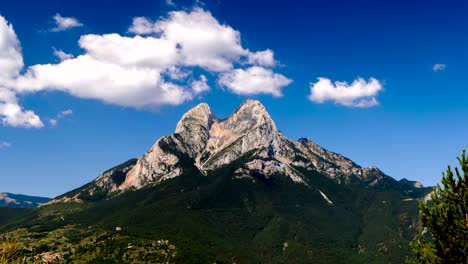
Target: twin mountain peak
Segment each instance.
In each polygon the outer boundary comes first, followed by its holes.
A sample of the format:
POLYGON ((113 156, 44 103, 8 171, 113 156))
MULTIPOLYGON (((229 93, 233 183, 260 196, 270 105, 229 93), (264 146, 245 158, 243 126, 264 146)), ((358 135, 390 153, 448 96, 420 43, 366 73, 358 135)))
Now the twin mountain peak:
POLYGON ((157 184, 182 175, 188 166, 195 166, 198 171, 205 176, 214 175, 217 170, 225 166, 236 164, 232 171, 232 178, 241 181, 248 181, 259 184, 276 175, 309 188, 314 188, 309 172, 316 172, 339 184, 347 184, 373 188, 389 184, 410 189, 422 187, 420 183, 405 180, 397 181, 386 175, 375 166, 363 168, 341 155, 327 150, 308 139, 302 138, 297 141, 289 139, 280 132, 264 106, 259 101, 248 99, 227 119, 219 119, 212 113, 208 104, 202 103, 185 113, 178 123, 174 134, 160 138, 142 157, 128 161, 103 173, 93 181, 80 188, 58 197, 52 202, 67 201, 82 201, 84 197, 100 196, 119 193, 128 190, 140 189, 157 184))

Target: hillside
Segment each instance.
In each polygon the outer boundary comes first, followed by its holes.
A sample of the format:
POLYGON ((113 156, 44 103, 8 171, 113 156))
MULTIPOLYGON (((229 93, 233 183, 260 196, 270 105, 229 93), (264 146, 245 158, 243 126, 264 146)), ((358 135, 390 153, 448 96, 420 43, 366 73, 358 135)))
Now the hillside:
MULTIPOLYGON (((17 211, 19 215, 12 221, 0 222, 0 232, 9 231, 23 239, 32 234, 38 239, 28 243, 55 251, 64 251, 64 245, 88 243, 82 248, 93 248, 88 240, 91 235, 79 230, 93 230, 126 236, 144 241, 167 239, 176 246, 177 263, 209 263, 218 262, 239 263, 401 263, 410 252, 408 245, 416 231, 418 215, 418 201, 433 189, 405 179, 397 181, 375 167, 363 168, 341 155, 324 149, 308 139, 291 140, 282 135, 264 107, 258 101, 248 100, 227 119, 217 119, 206 104, 201 104, 185 114, 177 126, 176 133, 159 139, 151 149, 140 158, 130 160, 103 173, 94 181, 56 198, 46 206, 26 211, 17 211), (61 240, 50 240, 50 232, 59 232, 61 240)), ((123 261, 124 255, 115 255, 115 263, 123 261)), ((0 210, 0 220, 3 214, 15 214, 10 211, 0 210)), ((125 253, 129 248, 121 248, 125 253)))
POLYGON ((24 208, 31 208, 36 207, 41 204, 45 203, 51 200, 50 198, 40 197, 30 196, 17 194, 7 193, 0 193, 0 207, 24 208))

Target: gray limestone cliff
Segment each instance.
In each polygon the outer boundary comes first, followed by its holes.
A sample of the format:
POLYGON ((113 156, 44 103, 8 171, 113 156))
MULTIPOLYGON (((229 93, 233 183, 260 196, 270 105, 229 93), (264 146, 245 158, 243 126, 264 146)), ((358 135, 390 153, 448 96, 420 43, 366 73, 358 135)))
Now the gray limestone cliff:
MULTIPOLYGON (((263 105, 258 100, 246 100, 232 115, 225 119, 219 119, 214 116, 208 104, 202 103, 185 113, 178 123, 174 134, 162 137, 140 158, 123 166, 119 166, 102 174, 94 181, 80 189, 88 195, 115 193, 131 189, 137 189, 179 176, 183 173, 184 167, 181 163, 182 155, 189 158, 201 173, 205 175, 248 154, 250 159, 234 172, 233 178, 251 178, 252 172, 259 173, 267 177, 274 174, 279 174, 289 178, 295 183, 309 186, 307 177, 300 170, 316 171, 341 184, 359 184, 374 187, 389 177, 375 167, 363 168, 339 154, 326 150, 308 139, 291 140, 282 134, 263 105)), ((56 201, 79 200, 80 190, 59 197, 56 201)))

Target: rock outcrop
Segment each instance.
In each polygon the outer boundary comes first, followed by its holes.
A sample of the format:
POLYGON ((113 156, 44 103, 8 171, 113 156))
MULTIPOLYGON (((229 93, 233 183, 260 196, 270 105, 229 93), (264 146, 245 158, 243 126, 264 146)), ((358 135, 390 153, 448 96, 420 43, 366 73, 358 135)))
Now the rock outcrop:
MULTIPOLYGON (((277 129, 276 125, 263 105, 258 100, 246 100, 231 116, 225 119, 219 119, 214 116, 208 104, 202 103, 185 113, 178 123, 174 134, 160 138, 151 149, 134 163, 116 167, 99 176, 96 180, 81 189, 88 194, 120 192, 130 189, 137 189, 179 176, 185 171, 181 159, 189 159, 204 176, 221 167, 232 163, 241 157, 248 156, 248 160, 233 173, 233 177, 238 179, 249 178, 253 181, 252 174, 260 174, 266 177, 277 174, 290 178, 293 182, 309 186, 307 177, 300 170, 314 171, 318 172, 341 184, 359 184, 369 186, 375 186, 382 182, 388 177, 376 167, 363 168, 339 154, 326 150, 308 139, 304 138, 294 141, 286 137, 277 129)), ((65 194, 61 199, 71 199, 70 195, 65 194)), ((79 192, 73 194, 79 196, 79 192)))

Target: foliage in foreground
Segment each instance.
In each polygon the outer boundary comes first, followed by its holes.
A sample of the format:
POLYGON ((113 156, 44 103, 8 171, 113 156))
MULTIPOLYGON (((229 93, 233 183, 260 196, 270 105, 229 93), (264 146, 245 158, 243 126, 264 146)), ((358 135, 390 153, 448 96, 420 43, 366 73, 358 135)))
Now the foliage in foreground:
POLYGON ((2 236, 1 238, 0 236, 0 264, 24 263, 25 263, 25 257, 21 258, 21 253, 22 247, 20 242, 16 239, 10 239, 10 238, 6 236, 2 236))
POLYGON ((410 244, 415 256, 415 260, 408 260, 408 263, 468 263, 468 158, 464 149, 461 157, 457 158, 461 168, 461 173, 458 167, 455 169, 455 174, 449 166, 442 178, 442 187, 438 184, 431 196, 433 203, 420 202, 420 229, 418 234, 410 244))
POLYGON ((54 263, 58 262, 63 263, 176 263, 178 257, 177 248, 168 240, 147 240, 136 238, 122 234, 118 231, 112 232, 91 228, 84 228, 80 226, 69 226, 50 232, 39 233, 24 229, 20 229, 10 233, 4 237, 0 246, 0 264, 31 263, 54 263))

